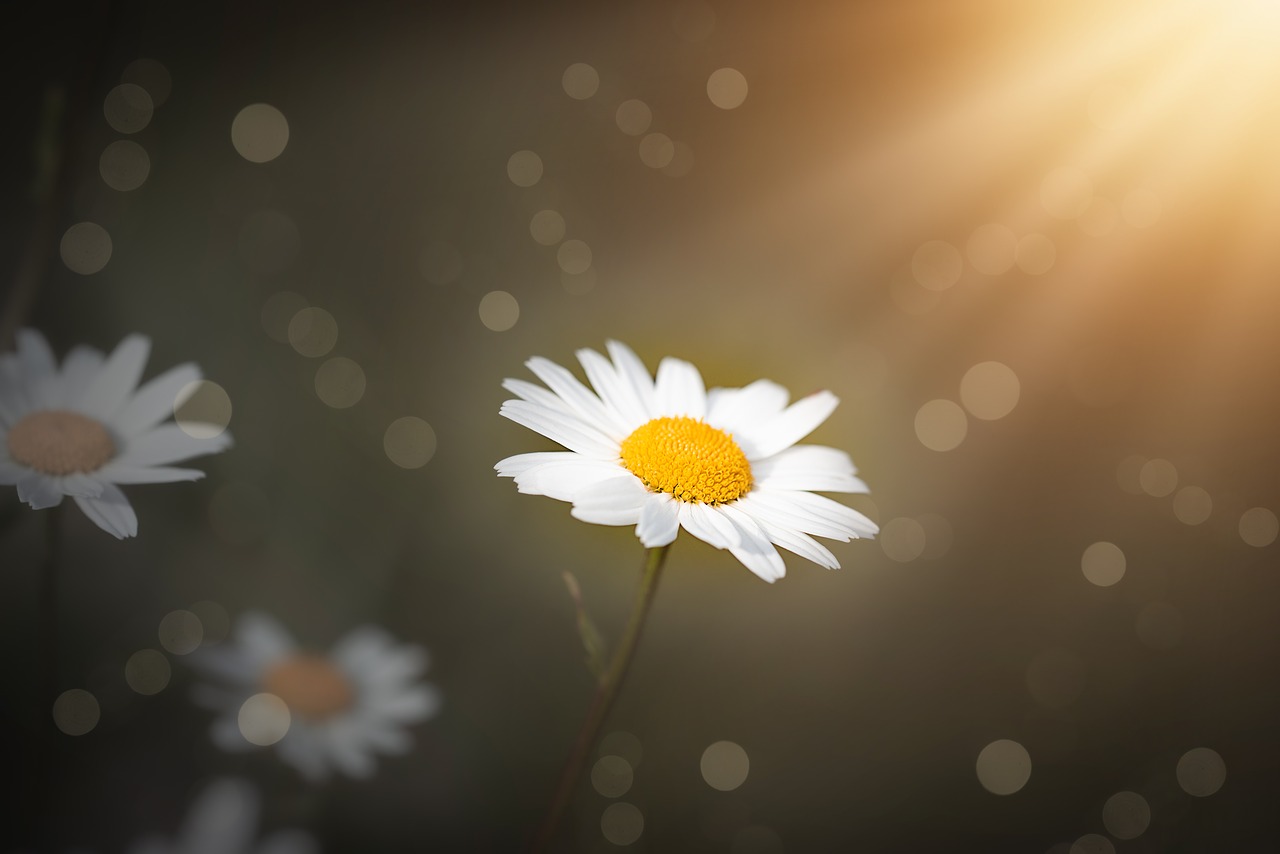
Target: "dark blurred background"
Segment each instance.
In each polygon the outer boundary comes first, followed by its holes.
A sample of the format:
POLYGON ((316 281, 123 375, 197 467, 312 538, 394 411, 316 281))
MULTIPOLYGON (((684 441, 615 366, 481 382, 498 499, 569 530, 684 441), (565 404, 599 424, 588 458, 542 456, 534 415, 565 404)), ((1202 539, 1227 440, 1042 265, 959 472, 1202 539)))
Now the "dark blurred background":
MULTIPOLYGON (((19 324, 42 329, 60 355, 79 342, 108 349, 132 331, 154 340, 147 376, 192 359, 204 368, 203 415, 228 424, 237 446, 205 461, 201 483, 126 489, 141 519, 138 538, 117 543, 72 509, 65 519, 58 688, 90 691, 101 718, 85 735, 57 735, 58 820, 42 830, 16 808, 10 850, 119 852, 147 833, 170 835, 209 779, 237 774, 262 792, 262 828, 303 827, 324 851, 515 851, 540 818, 593 690, 561 572, 573 572, 606 639, 618 637, 643 556, 630 530, 581 525, 561 502, 519 495, 492 463, 550 443, 498 416, 502 382, 535 353, 571 365, 575 348, 626 340, 653 369, 664 354, 693 360, 711 387, 770 377, 798 394, 829 387, 843 404, 811 440, 849 450, 873 492, 847 500, 882 524, 881 539, 833 546, 844 568, 832 574, 789 555, 789 577, 771 586, 687 534, 676 543, 631 675, 606 729, 635 778, 620 796, 586 778, 563 828, 564 851, 1185 852, 1280 849, 1276 575, 1280 165, 1280 11, 1263 2, 1016 3, 1011 0, 775 3, 665 0, 652 3, 458 4, 252 2, 26 4, 8 11, 0 246, 6 352, 19 324), (370 779, 308 786, 270 750, 226 756, 208 740, 210 714, 189 702, 195 674, 157 635, 165 615, 190 610, 211 644, 247 609, 265 610, 318 650, 367 622, 429 649, 443 709, 370 779), (143 648, 165 655, 173 676, 153 695, 130 689, 124 665, 143 648)), ((20 790, 32 785, 35 733, 52 720, 32 646, 44 522, 6 487, 1 503, 5 764, 20 790)))

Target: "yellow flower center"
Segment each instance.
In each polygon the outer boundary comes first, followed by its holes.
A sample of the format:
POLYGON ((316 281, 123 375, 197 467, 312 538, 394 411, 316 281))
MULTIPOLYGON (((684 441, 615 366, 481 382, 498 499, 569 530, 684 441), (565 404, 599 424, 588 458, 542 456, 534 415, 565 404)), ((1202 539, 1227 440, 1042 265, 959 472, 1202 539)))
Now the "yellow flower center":
POLYGON ((12 459, 46 475, 59 476, 96 471, 116 454, 116 446, 104 426, 95 420, 75 412, 56 410, 44 410, 28 414, 10 429, 7 436, 8 453, 12 459))
POLYGON ((348 677, 327 657, 309 654, 299 654, 281 660, 267 669, 262 680, 263 690, 280 698, 296 716, 318 721, 328 719, 350 708, 354 700, 354 690, 348 677))
POLYGON ((669 493, 681 501, 717 504, 734 501, 748 492, 752 485, 752 474, 747 458, 730 434, 688 416, 654 418, 638 428, 621 443, 620 455, 624 466, 642 480, 649 489, 669 493))

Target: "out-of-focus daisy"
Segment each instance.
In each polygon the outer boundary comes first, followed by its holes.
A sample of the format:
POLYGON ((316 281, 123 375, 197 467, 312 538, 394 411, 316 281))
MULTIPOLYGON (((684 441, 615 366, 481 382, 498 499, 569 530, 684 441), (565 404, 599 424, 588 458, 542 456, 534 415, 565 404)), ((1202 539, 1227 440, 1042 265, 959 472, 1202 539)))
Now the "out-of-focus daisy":
POLYGON ((191 804, 174 839, 169 840, 159 836, 146 836, 130 845, 126 854, 316 854, 320 847, 311 835, 299 830, 280 830, 258 840, 258 821, 261 808, 261 797, 253 786, 246 781, 232 778, 222 778, 209 783, 191 804))
POLYGON ((275 744, 282 759, 313 781, 325 780, 334 768, 354 777, 367 777, 374 771, 374 753, 400 754, 408 751, 412 744, 406 727, 435 715, 441 701, 434 687, 417 681, 429 662, 425 651, 415 645, 397 645, 383 629, 370 626, 351 631, 326 655, 299 649, 278 622, 263 613, 248 613, 239 618, 231 641, 196 654, 192 663, 220 684, 199 686, 194 695, 197 702, 221 713, 212 726, 213 741, 228 752, 275 744))
POLYGON ((843 541, 877 534, 877 525, 863 515, 815 492, 866 493, 848 454, 834 448, 796 444, 829 417, 839 401, 827 390, 788 404, 789 394, 783 387, 763 379, 739 389, 714 388, 707 392, 697 367, 676 358, 663 358, 654 380, 634 352, 619 342, 606 343, 612 361, 588 348, 576 353, 594 392, 563 367, 538 356, 525 363, 547 387, 509 378, 502 385, 520 399, 503 402, 500 414, 555 441, 569 450, 520 454, 500 461, 495 467, 499 475, 513 477, 520 491, 572 502, 572 516, 589 523, 633 526, 642 544, 651 549, 672 543, 681 527, 717 548, 727 549, 757 576, 771 582, 785 575, 785 567, 775 545, 829 568, 839 568, 838 560, 811 535, 843 541))
POLYGON ((36 510, 60 505, 64 496, 72 496, 84 513, 101 528, 119 538, 137 535, 136 514, 118 485, 197 480, 205 475, 197 469, 175 468, 171 464, 230 447, 231 438, 225 431, 211 438, 195 438, 173 423, 163 423, 173 413, 176 396, 189 384, 201 379, 199 367, 185 363, 137 387, 150 350, 150 340, 137 334, 125 338, 109 356, 89 347, 74 347, 60 367, 42 334, 28 329, 17 333, 17 353, 0 355, 0 485, 16 485, 19 498, 36 510))

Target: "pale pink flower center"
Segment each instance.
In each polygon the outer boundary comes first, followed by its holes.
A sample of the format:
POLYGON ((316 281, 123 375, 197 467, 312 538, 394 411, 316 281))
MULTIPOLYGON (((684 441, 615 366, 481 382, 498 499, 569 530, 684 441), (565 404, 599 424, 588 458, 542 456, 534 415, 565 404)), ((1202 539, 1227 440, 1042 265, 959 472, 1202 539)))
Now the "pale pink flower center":
POLYGON ((104 426, 95 420, 75 412, 56 410, 44 410, 28 414, 10 429, 7 436, 8 453, 12 459, 43 474, 57 476, 92 472, 100 468, 116 454, 116 446, 104 426))
POLYGON ((313 720, 326 720, 350 708, 354 701, 354 691, 350 680, 329 658, 307 654, 299 654, 281 660, 268 668, 262 679, 263 690, 280 698, 293 714, 313 720))

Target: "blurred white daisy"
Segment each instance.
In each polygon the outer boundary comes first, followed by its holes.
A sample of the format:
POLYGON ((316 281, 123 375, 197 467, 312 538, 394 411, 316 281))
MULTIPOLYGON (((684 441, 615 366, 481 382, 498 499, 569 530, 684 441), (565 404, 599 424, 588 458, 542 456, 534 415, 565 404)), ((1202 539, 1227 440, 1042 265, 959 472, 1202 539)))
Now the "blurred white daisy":
POLYGON ((316 854, 320 848, 313 836, 301 830, 278 830, 258 840, 258 824, 262 798, 248 781, 225 777, 209 783, 199 794, 188 809, 176 836, 171 840, 154 835, 137 840, 126 849, 127 854, 316 854))
POLYGON ((212 726, 213 741, 224 750, 237 751, 275 744, 281 758, 313 782, 327 778, 333 768, 357 778, 373 774, 375 753, 400 754, 408 751, 412 743, 406 727, 435 715, 441 702, 435 687, 417 681, 429 662, 425 650, 413 645, 398 645, 384 630, 370 625, 353 631, 340 640, 327 655, 298 649, 280 624, 263 613, 247 613, 238 620, 231 640, 193 656, 192 664, 219 684, 198 686, 194 695, 196 702, 221 713, 212 726))
POLYGON ((520 491, 572 502, 572 516, 589 523, 633 526, 642 544, 650 549, 672 543, 681 527, 715 547, 728 550, 756 575, 771 582, 786 574, 776 545, 831 569, 840 566, 833 554, 810 535, 843 541, 877 534, 877 525, 863 515, 814 491, 867 493, 848 454, 834 448, 795 444, 829 417, 839 400, 827 390, 788 404, 786 389, 763 378, 743 388, 706 390, 697 367, 676 358, 663 358, 654 380, 632 349, 612 340, 606 344, 613 362, 589 348, 576 353, 594 392, 563 367, 538 356, 525 363, 547 388, 516 379, 505 379, 503 386, 521 399, 503 402, 500 414, 563 445, 567 451, 528 453, 505 458, 494 467, 500 476, 513 477, 520 491))
POLYGON ((84 345, 71 350, 60 369, 43 335, 28 328, 17 333, 17 353, 0 355, 0 485, 16 485, 19 499, 35 509, 57 506, 69 495, 96 525, 120 539, 137 534, 137 515, 118 485, 198 480, 205 475, 200 470, 170 467, 174 463, 230 447, 231 437, 225 431, 211 438, 195 438, 173 423, 163 423, 174 411, 175 400, 183 388, 201 378, 200 368, 188 362, 137 387, 150 350, 149 339, 135 334, 125 338, 109 356, 84 345))

